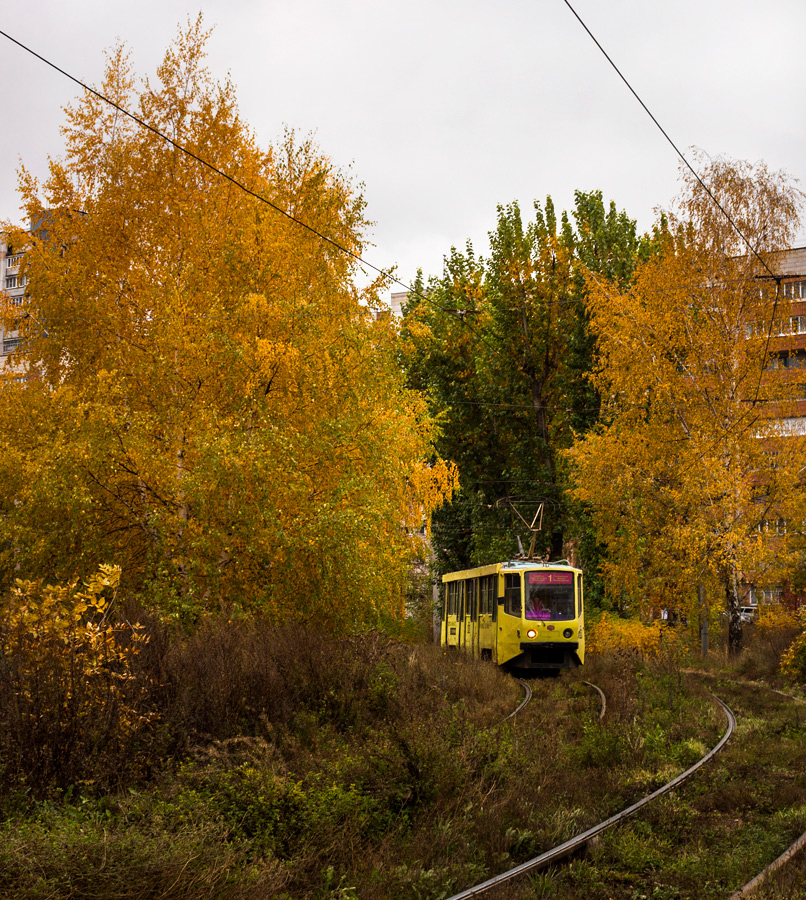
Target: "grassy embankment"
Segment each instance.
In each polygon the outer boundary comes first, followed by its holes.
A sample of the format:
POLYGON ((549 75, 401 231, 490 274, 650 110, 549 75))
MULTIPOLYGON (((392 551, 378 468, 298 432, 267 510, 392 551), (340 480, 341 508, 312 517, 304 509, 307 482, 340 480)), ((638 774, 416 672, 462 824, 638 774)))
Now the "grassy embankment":
POLYGON ((19 652, 2 679, 2 824, 0 828, 0 896, 11 898, 352 898, 439 898, 515 864, 562 841, 638 798, 698 758, 725 727, 702 686, 683 677, 678 650, 668 648, 646 659, 630 651, 599 655, 585 670, 534 683, 535 700, 519 720, 499 728, 497 723, 519 702, 520 688, 499 670, 429 646, 400 644, 377 633, 339 641, 300 630, 249 623, 208 623, 188 637, 145 622, 149 639, 113 680, 103 665, 84 678, 71 677, 58 648, 37 647, 30 670, 19 652), (581 679, 598 682, 609 698, 606 721, 598 723, 598 699, 581 679))
MULTIPOLYGON (((722 754, 681 788, 648 807, 628 823, 606 833, 587 855, 553 871, 536 875, 493 895, 501 900, 549 897, 564 900, 583 896, 592 900, 670 900, 694 898, 725 900, 762 870, 806 830, 806 703, 785 694, 804 695, 803 688, 786 682, 779 674, 778 659, 797 631, 774 623, 769 627, 748 627, 746 651, 738 662, 730 663, 720 648, 704 664, 702 660, 681 660, 689 669, 682 674, 689 685, 705 686, 725 700, 737 716, 737 730, 722 754)), ((806 855, 803 851, 758 890, 758 900, 806 900, 806 855)))

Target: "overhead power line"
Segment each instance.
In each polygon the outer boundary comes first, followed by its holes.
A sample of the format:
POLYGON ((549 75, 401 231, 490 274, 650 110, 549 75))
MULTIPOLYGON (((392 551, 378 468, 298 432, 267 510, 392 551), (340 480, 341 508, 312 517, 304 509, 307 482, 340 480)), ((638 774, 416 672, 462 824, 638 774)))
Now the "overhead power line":
POLYGON ((71 74, 4 31, 0 30, 0 34, 83 89, 115 109, 178 150, 215 173, 244 192, 270 207, 283 216, 355 260, 377 272, 382 276, 409 290, 409 286, 384 270, 364 259, 358 254, 335 241, 264 196, 254 191, 237 179, 176 141, 133 113, 71 74))
MULTIPOLYGON (((435 308, 456 318, 484 343, 492 347, 498 355, 501 347, 494 346, 470 323, 464 311, 442 306, 429 296, 393 275, 388 269, 382 269, 323 233, 261 194, 253 190, 233 176, 176 141, 133 113, 4 31, 0 30, 1 35, 81 88, 115 109, 180 152, 191 158, 240 190, 351 258, 435 308)), ((781 276, 774 273, 688 161, 683 153, 647 106, 568 0, 563 1, 676 153, 751 252, 760 262, 778 286, 775 299, 775 307, 779 300, 781 276)), ((575 304, 581 301, 576 298, 550 301, 558 305, 575 304)), ((759 401, 760 378, 752 405, 759 401)), ((767 335, 767 346, 771 340, 772 322, 767 335)), ((513 404, 511 408, 519 408, 513 404)))
POLYGON ((258 201, 268 206, 286 218, 359 263, 376 272, 383 278, 405 289, 410 295, 455 318, 470 332, 497 354, 501 354, 501 349, 493 344, 477 329, 471 323, 462 311, 445 307, 438 303, 426 293, 420 291, 395 276, 387 269, 383 269, 370 262, 360 255, 319 231, 261 194, 254 191, 237 179, 207 160, 201 157, 117 103, 2 30, 1 35, 86 91, 92 94, 136 123, 258 201))
POLYGON ((395 276, 387 269, 382 269, 318 230, 226 172, 173 139, 129 110, 122 106, 4 31, 0 30, 1 35, 81 88, 115 109, 139 125, 258 201, 268 206, 289 220, 364 266, 376 272, 383 278, 403 288, 410 294, 426 302, 443 312, 455 315, 468 329, 479 337, 484 343, 488 343, 457 310, 442 307, 429 297, 395 276))
POLYGON ((776 275, 770 268, 713 193, 703 181, 673 140, 644 102, 613 60, 568 0, 563 1, 629 90, 673 149, 678 156, 726 219, 749 250, 758 260, 771 277, 779 281, 782 276, 776 275))
MULTIPOLYGON (((773 319, 774 319, 781 293, 782 275, 774 273, 769 266, 710 189, 703 181, 682 152, 641 98, 604 48, 582 19, 568 0, 562 0, 607 60, 623 82, 679 157, 714 204, 721 212, 742 241, 776 283, 776 292, 773 304, 773 319)), ((759 371, 752 407, 758 402, 764 368, 763 362, 759 371)), ((772 334, 772 323, 766 337, 765 356, 768 350, 772 334)))

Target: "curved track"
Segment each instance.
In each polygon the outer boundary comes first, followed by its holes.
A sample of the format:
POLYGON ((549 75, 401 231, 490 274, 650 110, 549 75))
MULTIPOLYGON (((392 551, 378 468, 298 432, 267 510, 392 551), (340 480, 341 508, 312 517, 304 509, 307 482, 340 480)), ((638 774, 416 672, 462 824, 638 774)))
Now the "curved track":
MULTIPOLYGON (((742 900, 751 896, 757 889, 761 887, 768 878, 788 863, 792 858, 806 847, 806 831, 788 847, 783 853, 767 866, 756 876, 731 895, 729 900, 742 900)), ((799 704, 806 703, 803 698, 773 688, 761 682, 748 681, 744 683, 756 688, 763 689, 799 704)))
POLYGON ((617 814, 558 846, 501 874, 452 896, 447 900, 463 900, 467 898, 476 897, 521 875, 541 869, 567 856, 581 848, 597 835, 631 816, 645 805, 679 786, 706 763, 721 751, 735 730, 736 720, 731 710, 719 698, 714 696, 715 700, 722 708, 727 720, 726 730, 719 742, 695 764, 668 783, 617 814))
POLYGON ((524 688, 525 696, 523 700, 517 708, 503 719, 498 725, 502 725, 506 722, 515 717, 528 705, 532 698, 532 692, 531 688, 525 680, 519 678, 515 678, 521 685, 524 688))
MULTIPOLYGON (((514 678, 523 687, 525 695, 523 700, 516 709, 504 718, 498 725, 501 725, 520 714, 532 699, 533 694, 530 686, 524 679, 518 678, 514 678)), ((606 697, 603 691, 596 685, 588 681, 582 682, 598 693, 601 701, 601 708, 598 717, 599 721, 603 720, 606 710, 606 697)))
POLYGON ((584 684, 590 687, 598 693, 601 701, 601 709, 598 717, 600 722, 602 721, 605 715, 607 703, 606 702, 606 697, 603 691, 596 685, 588 681, 583 681, 584 684))

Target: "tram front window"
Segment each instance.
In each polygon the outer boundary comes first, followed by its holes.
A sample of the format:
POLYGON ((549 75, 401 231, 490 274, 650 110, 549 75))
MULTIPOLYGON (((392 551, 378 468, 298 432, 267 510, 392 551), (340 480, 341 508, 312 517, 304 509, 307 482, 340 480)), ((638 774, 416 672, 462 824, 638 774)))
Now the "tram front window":
POLYGON ((544 620, 571 620, 575 618, 574 603, 574 587, 573 572, 530 572, 527 576, 525 607, 525 618, 544 620))

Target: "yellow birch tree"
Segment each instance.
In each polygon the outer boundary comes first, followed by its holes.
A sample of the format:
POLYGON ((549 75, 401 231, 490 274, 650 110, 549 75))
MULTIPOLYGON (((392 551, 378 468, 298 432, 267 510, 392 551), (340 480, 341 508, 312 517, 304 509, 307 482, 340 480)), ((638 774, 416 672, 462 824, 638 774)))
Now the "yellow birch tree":
POLYGON ((788 246, 797 229, 802 194, 780 173, 770 172, 765 166, 700 158, 703 180, 752 246, 752 253, 695 178, 684 172, 684 189, 673 212, 657 228, 660 252, 639 265, 633 285, 628 291, 593 275, 589 280, 589 309, 598 344, 598 366, 593 380, 603 399, 603 424, 577 443, 570 454, 575 470, 576 496, 592 505, 600 538, 610 551, 607 574, 612 593, 657 606, 690 608, 698 586, 717 585, 725 598, 730 650, 737 654, 742 646, 741 580, 781 565, 781 544, 760 540, 759 529, 770 516, 795 515, 790 507, 801 502, 800 471, 804 463, 802 438, 783 436, 782 420, 792 413, 787 378, 770 374, 770 335, 776 315, 781 315, 780 287, 775 278, 775 253, 788 246))
MULTIPOLYGON (((51 161, 49 178, 41 185, 23 169, 20 189, 33 226, 24 255, 30 290, 24 310, 8 310, 23 339, 18 354, 32 377, 4 385, 0 420, 4 574, 58 580, 93 571, 101 561, 122 566, 122 584, 169 613, 195 615, 204 610, 236 607, 345 627, 401 612, 405 572, 414 546, 410 534, 453 487, 454 472, 442 463, 422 464, 431 456, 429 420, 419 395, 406 389, 395 359, 395 330, 371 315, 379 284, 361 292, 353 286, 353 259, 88 93, 67 109, 64 159, 51 161)), ((353 183, 310 143, 288 133, 279 144, 262 150, 238 114, 233 84, 212 82, 204 66, 206 34, 200 19, 180 31, 153 80, 138 89, 123 48, 110 53, 102 93, 167 136, 354 254, 364 247, 364 201, 353 183)))

